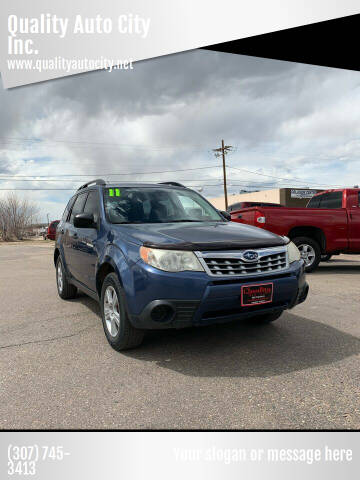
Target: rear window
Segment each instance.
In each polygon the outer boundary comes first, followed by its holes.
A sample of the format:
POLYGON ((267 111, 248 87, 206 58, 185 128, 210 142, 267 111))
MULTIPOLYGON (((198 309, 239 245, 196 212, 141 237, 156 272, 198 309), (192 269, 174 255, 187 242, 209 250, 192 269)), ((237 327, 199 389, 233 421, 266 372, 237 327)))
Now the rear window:
POLYGON ((311 198, 307 205, 307 208, 319 208, 320 202, 320 196, 315 196, 311 198))
POLYGON ((239 209, 241 209, 243 204, 243 202, 238 202, 240 203, 236 203, 229 206, 227 210, 229 212, 239 209))
POLYGON ((227 210, 228 212, 232 212, 232 211, 244 208, 254 207, 258 206, 259 207, 283 207, 281 206, 283 205, 274 203, 268 202, 239 202, 229 206, 227 210))
POLYGON ((342 208, 342 199, 343 195, 341 191, 339 192, 334 192, 326 193, 320 196, 320 208, 327 208, 331 209, 342 208))
POLYGON ((342 190, 338 192, 330 192, 315 196, 308 202, 307 208, 314 208, 333 209, 342 208, 342 201, 343 195, 342 190))

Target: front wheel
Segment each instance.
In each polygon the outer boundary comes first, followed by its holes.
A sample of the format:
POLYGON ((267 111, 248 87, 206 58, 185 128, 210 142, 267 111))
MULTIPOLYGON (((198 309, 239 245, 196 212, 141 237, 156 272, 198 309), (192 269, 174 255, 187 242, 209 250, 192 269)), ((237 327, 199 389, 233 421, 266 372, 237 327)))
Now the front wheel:
POLYGON ((315 270, 318 266, 321 260, 321 252, 319 244, 311 238, 307 237, 297 237, 293 239, 293 241, 300 251, 301 257, 304 261, 305 265, 305 272, 309 273, 315 270))
POLYGON ((115 273, 111 273, 106 276, 102 286, 101 299, 101 309, 103 325, 105 334, 108 341, 113 348, 118 351, 124 350, 136 347, 141 344, 144 336, 144 332, 133 327, 129 320, 125 305, 124 293, 117 276, 115 273))

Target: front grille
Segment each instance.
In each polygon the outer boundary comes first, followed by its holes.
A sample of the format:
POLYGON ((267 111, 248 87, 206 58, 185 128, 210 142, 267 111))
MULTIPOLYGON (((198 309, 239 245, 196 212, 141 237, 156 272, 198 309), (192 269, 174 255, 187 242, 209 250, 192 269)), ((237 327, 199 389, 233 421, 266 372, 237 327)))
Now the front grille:
POLYGON ((266 273, 276 272, 287 268, 287 254, 286 247, 280 247, 277 249, 270 249, 252 250, 258 254, 258 258, 255 262, 250 262, 243 259, 242 256, 245 251, 231 252, 198 252, 199 258, 208 274, 215 276, 243 276, 258 275, 266 273))

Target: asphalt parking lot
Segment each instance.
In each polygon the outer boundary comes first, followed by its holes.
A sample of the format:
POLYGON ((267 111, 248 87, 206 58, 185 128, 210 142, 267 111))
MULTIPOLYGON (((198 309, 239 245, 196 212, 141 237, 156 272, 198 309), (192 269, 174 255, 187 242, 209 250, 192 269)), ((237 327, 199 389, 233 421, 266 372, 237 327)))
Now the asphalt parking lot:
POLYGON ((71 301, 63 301, 56 295, 55 270, 52 262, 53 242, 27 242, 23 244, 0 245, 0 429, 266 429, 360 429, 360 257, 341 256, 321 265, 317 272, 308 276, 310 291, 308 300, 271 325, 256 327, 249 322, 175 331, 151 332, 140 348, 122 353, 115 352, 108 344, 104 335, 97 303, 83 295, 71 301))

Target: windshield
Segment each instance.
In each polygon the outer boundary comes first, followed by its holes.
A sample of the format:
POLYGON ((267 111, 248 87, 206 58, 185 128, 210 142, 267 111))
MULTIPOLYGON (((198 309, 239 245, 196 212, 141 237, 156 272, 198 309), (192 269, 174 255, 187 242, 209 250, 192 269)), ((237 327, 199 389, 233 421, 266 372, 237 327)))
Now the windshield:
POLYGON ((104 190, 104 203, 107 220, 113 223, 161 223, 186 222, 225 221, 215 208, 210 205, 205 199, 193 191, 185 189, 175 189, 156 187, 142 187, 109 187, 104 190))

